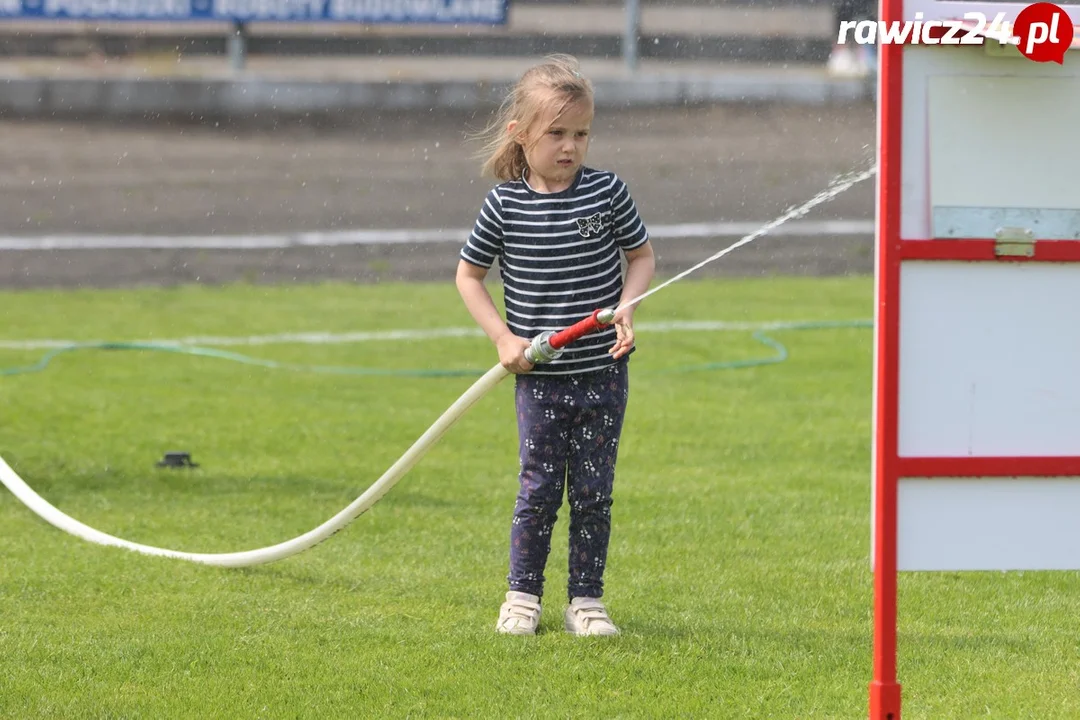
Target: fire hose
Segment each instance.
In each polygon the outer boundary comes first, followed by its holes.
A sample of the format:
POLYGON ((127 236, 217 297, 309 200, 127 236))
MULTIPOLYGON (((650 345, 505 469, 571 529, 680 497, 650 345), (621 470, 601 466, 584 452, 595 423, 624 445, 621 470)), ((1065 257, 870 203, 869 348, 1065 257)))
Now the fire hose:
MULTIPOLYGON (((302 535, 272 546, 232 553, 193 553, 155 547, 122 539, 97 530, 67 515, 44 499, 22 480, 4 460, 0 457, 0 481, 23 503, 42 518, 59 529, 93 543, 124 548, 143 554, 184 560, 207 565, 236 568, 269 563, 295 555, 314 546, 340 530, 379 501, 434 445, 467 410, 511 373, 498 363, 465 391, 406 451, 390 468, 353 502, 321 525, 302 535)), ((546 363, 558 358, 567 345, 612 323, 616 312, 611 309, 598 309, 590 316, 558 332, 548 331, 534 337, 524 354, 533 364, 546 363)))

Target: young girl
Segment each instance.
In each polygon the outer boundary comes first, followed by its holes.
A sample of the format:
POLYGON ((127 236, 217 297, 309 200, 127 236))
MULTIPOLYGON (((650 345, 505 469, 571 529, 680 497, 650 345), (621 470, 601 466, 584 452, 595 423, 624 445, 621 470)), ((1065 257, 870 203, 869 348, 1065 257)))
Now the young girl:
POLYGON ((601 601, 609 536, 612 485, 628 390, 627 364, 634 347, 633 307, 620 308, 611 327, 568 345, 560 358, 534 367, 523 354, 531 338, 547 330, 559 330, 588 316, 597 308, 613 308, 646 292, 654 272, 654 258, 647 232, 624 183, 612 173, 584 166, 593 114, 593 91, 574 58, 560 54, 527 71, 511 91, 489 131, 485 171, 503 182, 488 193, 459 261, 456 284, 468 310, 496 346, 501 364, 516 375, 515 399, 519 434, 520 483, 511 529, 509 588, 495 628, 504 634, 535 634, 538 625, 552 530, 566 485, 570 508, 569 575, 565 629, 579 635, 613 635, 619 633, 601 601), (497 257, 504 286, 506 321, 501 316, 483 282, 497 257), (623 280, 620 252, 628 262, 623 280))

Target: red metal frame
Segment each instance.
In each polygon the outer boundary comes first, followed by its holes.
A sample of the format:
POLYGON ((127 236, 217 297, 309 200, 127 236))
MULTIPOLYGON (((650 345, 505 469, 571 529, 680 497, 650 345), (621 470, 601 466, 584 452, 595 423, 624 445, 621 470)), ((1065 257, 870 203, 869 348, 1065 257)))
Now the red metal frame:
MULTIPOLYGON (((887 44, 880 46, 878 92, 878 234, 876 332, 876 398, 874 475, 875 489, 873 563, 874 610, 872 679, 869 686, 869 713, 871 720, 900 720, 901 688, 897 681, 896 654, 897 578, 897 497, 899 337, 900 219, 903 46, 887 44)), ((902 20, 902 0, 881 0, 880 18, 887 22, 902 20)))
POLYGON ((1080 458, 1063 456, 1012 456, 1008 457, 902 457, 896 459, 897 477, 1020 477, 1080 476, 1080 458))
POLYGON ((995 253, 995 239, 968 239, 900 240, 893 244, 892 251, 899 260, 942 260, 1020 262, 1080 262, 1080 240, 1065 240, 1035 241, 1033 247, 1034 253, 1032 257, 1016 256, 1006 256, 998 257, 995 253))
MULTIPOLYGON (((878 87, 878 202, 875 413, 873 585, 874 591, 873 668, 869 691, 869 715, 872 720, 901 720, 901 687, 897 680, 897 485, 900 477, 965 477, 1080 476, 1080 457, 900 457, 898 450, 899 420, 899 313, 901 265, 903 261, 1075 262, 1080 262, 1080 240, 1035 241, 1032 257, 997 256, 993 238, 940 239, 903 239, 900 233, 902 169, 901 165, 903 45, 881 45, 878 87)), ((879 17, 886 22, 903 21, 903 0, 881 0, 879 17)))

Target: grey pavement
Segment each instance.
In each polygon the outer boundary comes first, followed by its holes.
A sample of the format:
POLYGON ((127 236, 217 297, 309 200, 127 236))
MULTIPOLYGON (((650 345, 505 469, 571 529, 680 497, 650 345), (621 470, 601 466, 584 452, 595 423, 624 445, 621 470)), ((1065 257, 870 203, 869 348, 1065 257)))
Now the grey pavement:
MULTIPOLYGON (((0 287, 129 285, 147 283, 314 280, 332 278, 361 281, 446 280, 493 179, 481 176, 474 133, 490 119, 490 113, 378 111, 347 127, 317 127, 305 122, 253 128, 227 124, 36 122, 0 122, 0 239, 63 236, 164 239, 166 247, 53 250, 0 250, 0 287), (364 235, 364 243, 317 246, 211 249, 169 242, 168 238, 252 239, 310 233, 364 235), (403 234, 412 239, 388 242, 403 234)), ((753 229, 814 197, 837 177, 872 163, 876 115, 873 104, 809 107, 775 103, 599 111, 592 126, 589 165, 616 171, 627 183, 654 237, 660 272, 669 276, 694 265, 753 229)), ((873 255, 874 183, 867 180, 816 209, 805 220, 858 226, 861 230, 810 232, 803 223, 788 226, 796 234, 770 233, 695 275, 834 274, 871 272, 873 255)))

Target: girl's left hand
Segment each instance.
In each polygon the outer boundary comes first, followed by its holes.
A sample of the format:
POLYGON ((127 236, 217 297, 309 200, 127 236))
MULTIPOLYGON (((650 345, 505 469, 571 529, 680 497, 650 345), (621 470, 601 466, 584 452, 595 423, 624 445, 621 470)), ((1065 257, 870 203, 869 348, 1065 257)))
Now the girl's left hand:
POLYGON ((614 323, 617 335, 616 343, 609 350, 609 354, 612 355, 613 359, 617 359, 627 354, 633 348, 635 339, 632 323, 633 323, 633 308, 625 308, 620 310, 615 314, 614 323))

